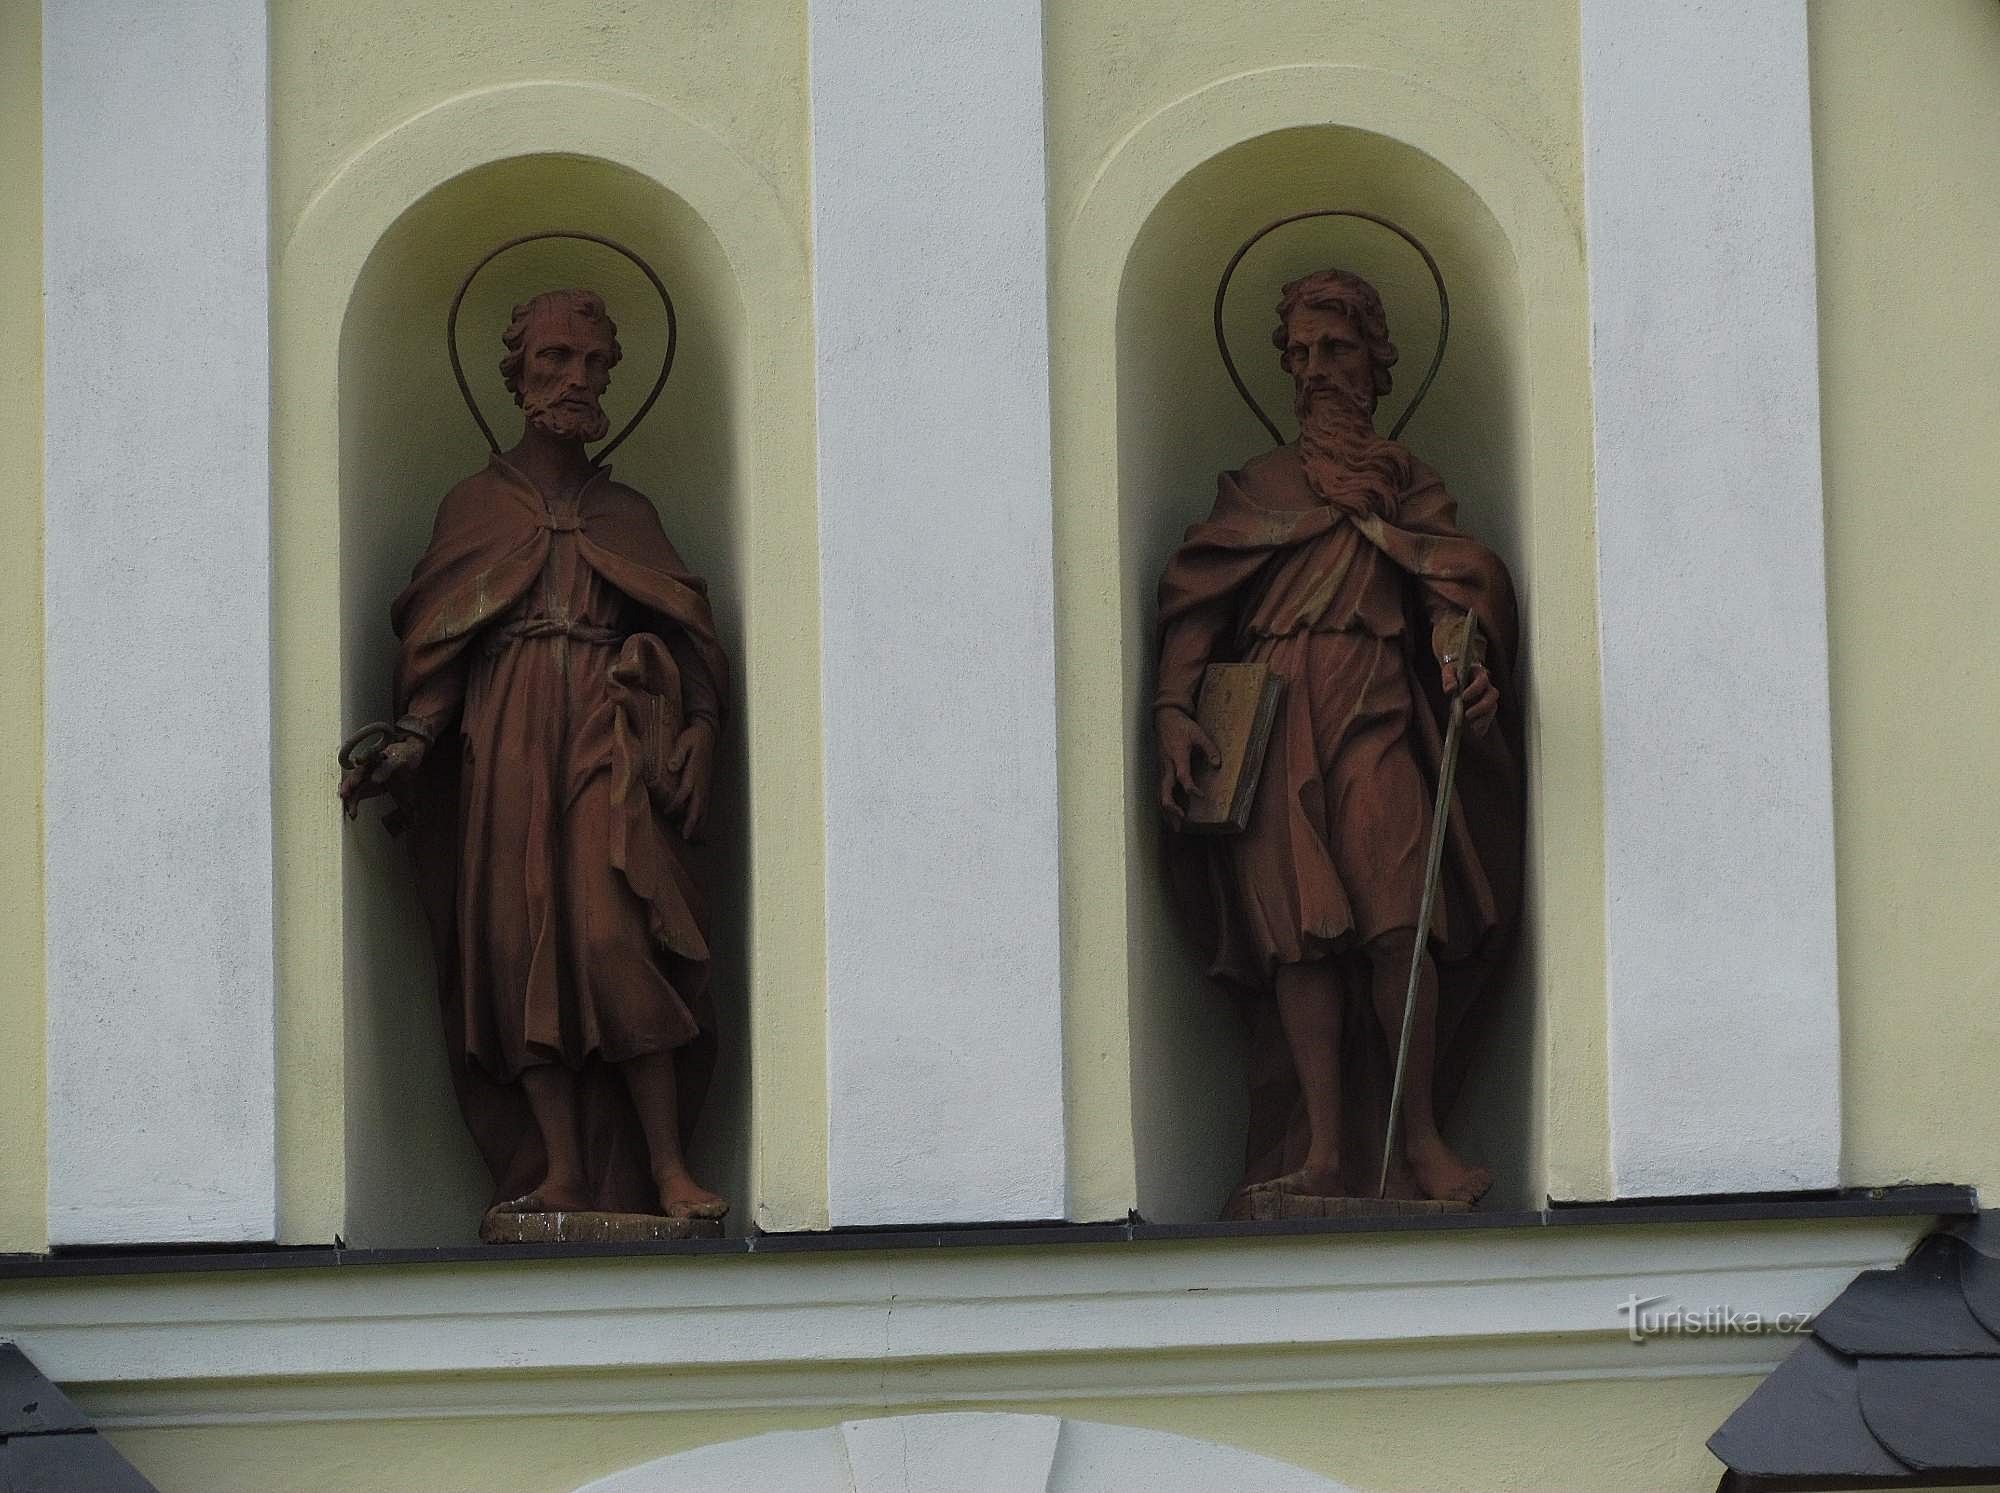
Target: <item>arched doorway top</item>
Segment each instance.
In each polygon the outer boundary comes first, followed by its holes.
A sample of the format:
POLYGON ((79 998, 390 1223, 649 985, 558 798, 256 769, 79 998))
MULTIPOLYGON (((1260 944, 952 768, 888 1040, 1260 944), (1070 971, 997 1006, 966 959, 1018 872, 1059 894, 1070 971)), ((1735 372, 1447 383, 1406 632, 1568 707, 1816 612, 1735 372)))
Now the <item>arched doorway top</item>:
POLYGON ((1153 1430, 1047 1416, 997 1413, 943 1413, 856 1420, 820 1429, 776 1433, 708 1446, 658 1459, 588 1483, 578 1493, 699 1493, 718 1487, 783 1489, 790 1493, 1115 1493, 1142 1487, 1153 1493, 1209 1493, 1221 1487, 1256 1488, 1262 1493, 1345 1493, 1345 1486, 1307 1470, 1219 1444, 1153 1430))

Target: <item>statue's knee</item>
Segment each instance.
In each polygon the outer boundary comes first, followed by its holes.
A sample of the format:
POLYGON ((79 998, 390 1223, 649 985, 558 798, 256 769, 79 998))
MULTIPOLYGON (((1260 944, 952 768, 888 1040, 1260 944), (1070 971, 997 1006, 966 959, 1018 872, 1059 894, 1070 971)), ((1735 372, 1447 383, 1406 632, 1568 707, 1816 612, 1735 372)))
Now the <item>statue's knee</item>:
POLYGON ((1416 950, 1416 933, 1414 927, 1389 931, 1376 937, 1365 946, 1366 957, 1376 971, 1406 976, 1416 950))

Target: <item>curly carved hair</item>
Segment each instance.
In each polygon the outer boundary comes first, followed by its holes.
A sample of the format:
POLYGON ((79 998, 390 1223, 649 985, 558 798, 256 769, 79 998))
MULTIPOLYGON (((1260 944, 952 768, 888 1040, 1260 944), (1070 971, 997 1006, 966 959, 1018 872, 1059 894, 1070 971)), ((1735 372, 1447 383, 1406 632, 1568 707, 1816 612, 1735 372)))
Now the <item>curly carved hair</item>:
POLYGON ((1293 372, 1288 352, 1290 318, 1302 309, 1309 308, 1340 311, 1352 319, 1361 334, 1372 363, 1374 392, 1378 398, 1391 392, 1391 370, 1399 355, 1388 334, 1386 314, 1379 294, 1369 282, 1352 272, 1328 268, 1284 284, 1276 311, 1278 323, 1271 336, 1287 373, 1293 372))
POLYGON ((544 292, 513 308, 511 320, 502 337, 505 354, 498 365, 505 385, 517 405, 521 404, 520 373, 524 362, 527 331, 536 316, 545 312, 557 312, 578 318, 603 330, 610 342, 608 366, 614 369, 623 356, 614 323, 601 296, 591 290, 569 289, 544 292))

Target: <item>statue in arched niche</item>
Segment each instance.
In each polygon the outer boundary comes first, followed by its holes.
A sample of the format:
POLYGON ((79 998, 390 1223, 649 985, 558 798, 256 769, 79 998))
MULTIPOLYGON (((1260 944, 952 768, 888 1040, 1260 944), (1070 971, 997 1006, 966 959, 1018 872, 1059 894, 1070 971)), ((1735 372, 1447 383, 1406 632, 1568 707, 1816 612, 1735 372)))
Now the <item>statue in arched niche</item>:
POLYGON ((1492 1174, 1447 1146, 1438 1124, 1461 1079, 1478 1014, 1519 921, 1522 802, 1515 597, 1503 562, 1457 526, 1455 506, 1434 471, 1373 423, 1396 358, 1380 296, 1360 276, 1332 268, 1285 285, 1273 338, 1294 389, 1299 438, 1222 475, 1212 515, 1189 530, 1160 580, 1158 681, 1153 713, 1170 863, 1179 903, 1213 975, 1243 999, 1252 1021, 1251 1123, 1246 1174, 1226 1216, 1267 1217, 1468 1206, 1488 1189, 1492 1174), (1420 937, 1437 790, 1449 739, 1456 769, 1427 939, 1420 937), (1401 1112, 1393 1159, 1387 1148, 1392 1106, 1401 1112), (1240 780, 1233 804, 1213 797, 1240 780))
POLYGON ((514 308, 500 370, 525 419, 520 440, 443 497, 429 544, 390 615, 399 644, 394 721, 344 753, 343 802, 392 793, 407 824, 437 956, 444 1025, 459 1103, 495 1184, 481 1236, 491 1239, 674 1237, 717 1231, 728 1204, 693 1177, 684 1150, 714 1059, 707 907, 686 856, 706 811, 728 673, 703 583, 665 536, 653 504, 585 452, 609 429, 601 402, 622 352, 602 296, 587 290, 551 290, 514 308))

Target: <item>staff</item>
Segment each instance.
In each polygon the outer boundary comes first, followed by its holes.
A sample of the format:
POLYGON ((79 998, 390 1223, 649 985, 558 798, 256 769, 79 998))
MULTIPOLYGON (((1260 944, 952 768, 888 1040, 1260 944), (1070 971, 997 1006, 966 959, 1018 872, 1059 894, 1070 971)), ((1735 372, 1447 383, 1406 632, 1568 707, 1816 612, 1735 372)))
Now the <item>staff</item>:
POLYGON ((1441 874, 1442 857, 1465 713, 1464 689, 1470 678, 1478 636, 1477 618, 1467 612, 1456 652, 1445 661, 1456 662, 1459 688, 1454 692, 1442 755, 1424 883, 1394 1073, 1377 1195, 1386 1198, 1386 1185, 1395 1144, 1406 1075, 1421 968, 1425 956, 1441 874))

